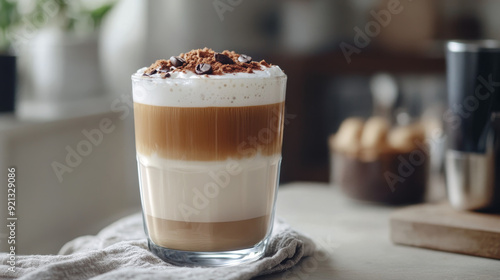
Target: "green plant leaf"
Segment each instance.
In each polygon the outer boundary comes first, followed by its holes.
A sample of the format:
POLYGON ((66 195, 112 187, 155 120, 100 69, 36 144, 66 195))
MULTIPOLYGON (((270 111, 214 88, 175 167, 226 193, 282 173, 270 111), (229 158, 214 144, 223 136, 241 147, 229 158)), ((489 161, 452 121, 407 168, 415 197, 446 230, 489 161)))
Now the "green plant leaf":
POLYGON ((109 3, 91 11, 90 14, 92 19, 94 23, 94 28, 98 28, 100 25, 103 19, 106 15, 112 8, 114 5, 114 3, 109 3))

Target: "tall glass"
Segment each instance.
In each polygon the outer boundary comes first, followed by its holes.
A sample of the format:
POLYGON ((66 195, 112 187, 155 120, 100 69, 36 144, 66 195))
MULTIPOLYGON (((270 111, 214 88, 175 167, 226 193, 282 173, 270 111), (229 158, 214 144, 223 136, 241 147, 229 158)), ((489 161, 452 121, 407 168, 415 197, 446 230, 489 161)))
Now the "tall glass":
POLYGON ((238 264, 256 260, 263 256, 272 229, 276 196, 279 177, 283 131, 286 76, 263 77, 248 75, 233 76, 225 75, 198 76, 194 78, 172 78, 162 79, 132 74, 136 146, 143 216, 150 250, 165 261, 181 265, 222 266, 238 264))

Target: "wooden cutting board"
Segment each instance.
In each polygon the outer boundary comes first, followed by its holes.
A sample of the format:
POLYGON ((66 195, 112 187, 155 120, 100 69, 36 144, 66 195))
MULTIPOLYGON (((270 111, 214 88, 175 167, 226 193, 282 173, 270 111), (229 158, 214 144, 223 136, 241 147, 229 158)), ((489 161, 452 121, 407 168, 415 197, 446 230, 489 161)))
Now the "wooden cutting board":
POLYGON ((391 215, 390 222, 390 229, 391 239, 393 243, 470 255, 478 256, 496 259, 500 259, 500 214, 481 213, 455 210, 447 203, 440 203, 438 204, 423 204, 407 207, 397 210, 391 215))

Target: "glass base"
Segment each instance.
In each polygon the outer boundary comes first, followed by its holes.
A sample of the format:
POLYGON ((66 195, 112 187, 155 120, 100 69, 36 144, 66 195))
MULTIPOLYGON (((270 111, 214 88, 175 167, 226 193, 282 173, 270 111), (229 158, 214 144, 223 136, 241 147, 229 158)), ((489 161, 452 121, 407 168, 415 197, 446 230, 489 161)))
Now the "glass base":
POLYGON ((148 246, 150 251, 165 261, 172 264, 180 266, 198 266, 215 267, 230 266, 248 263, 258 260, 263 257, 267 246, 270 234, 265 239, 257 244, 253 247, 245 249, 231 251, 211 252, 199 252, 175 250, 166 248, 156 245, 153 241, 148 238, 148 246))

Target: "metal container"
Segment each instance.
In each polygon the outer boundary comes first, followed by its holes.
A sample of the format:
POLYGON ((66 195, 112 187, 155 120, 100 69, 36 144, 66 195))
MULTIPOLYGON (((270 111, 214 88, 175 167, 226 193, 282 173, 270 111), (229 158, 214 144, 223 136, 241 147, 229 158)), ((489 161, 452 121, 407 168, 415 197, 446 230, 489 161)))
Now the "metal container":
POLYGON ((484 40, 482 41, 450 41, 447 45, 447 71, 448 101, 449 109, 444 116, 448 139, 448 148, 446 154, 446 173, 448 198, 452 206, 461 210, 476 210, 488 208, 500 208, 500 147, 499 143, 500 111, 500 41, 484 40))

